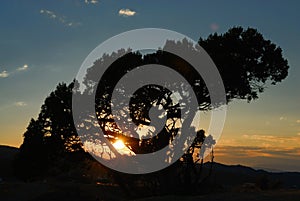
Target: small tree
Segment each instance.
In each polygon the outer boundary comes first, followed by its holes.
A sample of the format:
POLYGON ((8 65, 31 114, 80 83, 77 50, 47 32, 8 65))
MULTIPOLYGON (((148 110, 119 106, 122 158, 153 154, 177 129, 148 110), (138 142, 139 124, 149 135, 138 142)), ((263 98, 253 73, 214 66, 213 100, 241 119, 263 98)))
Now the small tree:
MULTIPOLYGON (((69 85, 63 83, 58 85, 55 91, 52 92, 45 100, 44 104, 42 105, 40 113, 37 120, 31 119, 31 120, 24 135, 24 141, 20 148, 20 153, 17 159, 16 164, 17 171, 20 176, 24 178, 28 177, 29 178, 37 176, 48 175, 48 170, 54 166, 58 167, 66 165, 66 157, 70 156, 70 154, 75 152, 83 154, 82 144, 76 132, 73 122, 71 107, 72 90, 74 86, 74 82, 69 85)), ((63 171, 63 166, 61 171, 63 171)))

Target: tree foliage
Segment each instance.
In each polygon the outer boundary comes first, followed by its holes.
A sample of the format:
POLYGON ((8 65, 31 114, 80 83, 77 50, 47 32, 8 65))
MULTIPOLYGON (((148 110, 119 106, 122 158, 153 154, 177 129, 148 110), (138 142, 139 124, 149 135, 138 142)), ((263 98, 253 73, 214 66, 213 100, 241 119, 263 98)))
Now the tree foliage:
MULTIPOLYGON (((151 120, 149 116, 149 109, 155 105, 162 105, 167 112, 168 123, 164 128, 155 138, 151 138, 146 140, 134 138, 124 134, 126 129, 126 122, 121 125, 116 125, 111 109, 111 95, 115 89, 117 83, 126 73, 140 66, 150 64, 158 64, 170 67, 179 73, 189 82, 197 96, 199 106, 199 110, 207 110, 227 103, 221 103, 215 106, 211 105, 209 93, 205 84, 202 78, 188 62, 177 56, 164 50, 169 48, 174 49, 178 49, 188 52, 201 51, 194 47, 187 39, 180 41, 167 41, 164 48, 153 53, 144 56, 138 52, 135 53, 130 51, 122 50, 111 55, 105 55, 94 63, 87 73, 84 81, 87 93, 97 87, 96 98, 96 112, 102 129, 112 141, 118 138, 123 138, 131 150, 136 153, 147 153, 156 151, 167 145, 176 135, 179 129, 174 125, 183 118, 179 112, 182 108, 182 104, 172 104, 170 97, 172 93, 166 89, 152 85, 148 85, 137 91, 131 99, 130 106, 130 116, 136 125, 148 126, 151 120), (111 63, 109 68, 103 75, 98 86, 94 86, 98 79, 97 72, 110 62, 109 60, 116 60, 111 63), (125 54, 125 56, 118 58, 119 54, 125 54)), ((282 80, 287 76, 289 67, 286 60, 282 55, 282 50, 269 40, 264 39, 262 35, 257 30, 250 28, 245 30, 240 27, 234 27, 224 34, 212 34, 206 39, 200 38, 199 45, 203 47, 213 59, 220 73, 224 83, 226 91, 226 96, 228 103, 234 99, 245 99, 250 101, 258 98, 258 94, 264 91, 268 84, 274 85, 282 80)), ((183 90, 176 82, 169 85, 175 85, 179 90, 183 90)))
POLYGON ((41 110, 37 119, 31 119, 31 120, 24 135, 24 141, 20 148, 20 154, 19 154, 16 166, 19 175, 25 178, 39 176, 48 174, 48 169, 64 159, 68 153, 79 151, 83 151, 81 142, 77 134, 73 123, 72 112, 71 113, 72 90, 74 86, 74 82, 68 85, 64 84, 60 84, 57 86, 55 91, 51 92, 49 96, 45 100, 44 104, 42 105, 41 110))
POLYGON ((222 34, 216 34, 209 35, 207 39, 200 38, 199 45, 205 49, 211 57, 217 66, 223 80, 228 98, 228 102, 234 98, 239 99, 246 99, 250 101, 258 98, 258 94, 264 90, 268 83, 268 82, 274 85, 287 77, 289 68, 287 60, 283 58, 282 52, 281 48, 276 45, 269 40, 264 39, 262 34, 255 29, 249 28, 245 30, 240 27, 235 27, 222 34))

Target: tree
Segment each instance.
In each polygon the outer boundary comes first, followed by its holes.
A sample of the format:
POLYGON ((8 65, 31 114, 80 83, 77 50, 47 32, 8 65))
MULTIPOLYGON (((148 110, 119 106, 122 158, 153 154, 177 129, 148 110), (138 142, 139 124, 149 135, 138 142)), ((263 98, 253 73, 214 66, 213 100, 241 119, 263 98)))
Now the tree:
POLYGON ((40 113, 37 120, 31 119, 31 120, 24 135, 24 141, 20 148, 20 153, 16 162, 16 166, 18 174, 25 179, 27 178, 50 174, 49 173, 49 168, 60 165, 65 161, 65 158, 68 153, 75 152, 83 152, 81 142, 76 132, 73 122, 71 110, 72 90, 74 86, 74 82, 68 85, 63 83, 58 85, 55 91, 52 92, 45 100, 44 104, 42 105, 40 113))
MULTIPOLYGON (((193 53, 193 52, 200 51, 184 38, 182 41, 166 41, 165 47, 153 53, 144 56, 140 53, 121 50, 117 53, 113 53, 111 56, 105 55, 99 60, 94 62, 93 66, 87 72, 84 83, 87 93, 97 87, 96 98, 96 109, 98 120, 103 131, 112 142, 116 139, 123 139, 128 147, 135 153, 150 153, 159 150, 173 140, 178 133, 178 129, 175 125, 184 117, 180 115, 181 103, 173 104, 170 97, 172 94, 167 89, 153 85, 146 86, 136 92, 131 99, 130 106, 130 114, 125 118, 132 118, 135 125, 147 126, 151 120, 149 116, 150 108, 156 105, 161 105, 167 112, 167 123, 163 130, 158 133, 155 138, 145 139, 133 138, 129 135, 124 134, 126 129, 126 123, 125 121, 118 125, 114 120, 125 114, 119 116, 113 115, 111 109, 111 95, 119 80, 128 72, 143 65, 152 64, 160 64, 171 68, 178 72, 189 82, 197 96, 199 110, 208 110, 228 103, 223 102, 212 105, 210 101, 210 96, 207 88, 202 78, 188 62, 177 56, 164 50, 166 49, 179 49, 193 53), (112 62, 108 70, 104 73, 98 86, 93 85, 99 79, 94 75, 108 63, 106 60, 117 58, 120 52, 126 55, 112 62)), ((287 77, 289 67, 286 60, 282 55, 282 50, 270 41, 265 39, 256 29, 249 28, 245 30, 240 27, 234 27, 224 34, 212 34, 206 39, 199 38, 199 45, 203 47, 213 59, 222 77, 226 90, 226 94, 227 102, 237 99, 245 99, 250 102, 250 101, 258 98, 258 94, 263 92, 266 86, 270 84, 274 85, 287 77)), ((177 83, 169 83, 174 86, 181 90, 177 83)), ((122 92, 122 86, 118 89, 122 92)), ((136 136, 133 132, 132 136, 136 136)))
MULTIPOLYGON (((240 27, 235 27, 222 34, 210 34, 207 39, 200 38, 199 43, 208 53, 216 64, 225 85, 227 103, 222 102, 215 105, 211 104, 208 90, 202 78, 188 62, 177 56, 164 50, 165 48, 170 47, 193 52, 200 51, 187 40, 177 41, 167 41, 163 49, 143 56, 140 52, 134 52, 122 49, 109 55, 106 54, 94 62, 92 66, 88 69, 84 79, 84 93, 78 93, 81 86, 75 81, 69 85, 59 84, 54 92, 47 97, 37 120, 31 121, 24 135, 24 141, 21 147, 20 158, 28 164, 38 163, 42 160, 29 160, 30 157, 39 158, 44 157, 43 163, 47 164, 54 157, 82 151, 82 143, 76 134, 76 130, 73 124, 71 99, 73 91, 77 96, 87 95, 96 88, 96 101, 95 105, 97 120, 107 139, 113 142, 121 138, 133 153, 150 153, 161 149, 174 139, 178 132, 178 125, 185 114, 179 113, 183 106, 179 103, 172 103, 172 92, 165 87, 154 85, 147 85, 135 92, 130 100, 129 106, 130 112, 129 116, 133 121, 135 125, 146 126, 150 124, 151 120, 149 113, 151 107, 160 105, 166 112, 167 122, 162 130, 154 137, 147 139, 134 138, 129 135, 125 135, 126 125, 117 125, 111 110, 111 104, 112 92, 120 79, 131 70, 147 64, 159 64, 168 66, 182 75, 191 85, 197 96, 199 110, 208 110, 226 104, 235 99, 245 99, 249 101, 257 99, 259 94, 270 84, 274 85, 286 78, 288 74, 288 65, 287 60, 283 58, 281 49, 270 41, 265 39, 256 29, 249 28, 245 30, 240 27), (94 86, 98 79, 97 71, 106 64, 110 66, 103 75, 98 86, 94 86)), ((200 149, 206 137, 203 131, 199 130, 194 142, 182 158, 183 163, 192 165, 195 161, 192 157, 196 149, 200 149)), ((90 130, 93 126, 93 121, 87 121, 80 128, 90 130)), ((84 111, 80 116, 88 120, 90 111, 84 111)), ((183 89, 176 83, 170 83, 174 88, 183 89)), ((84 139, 92 138, 88 135, 84 139)))

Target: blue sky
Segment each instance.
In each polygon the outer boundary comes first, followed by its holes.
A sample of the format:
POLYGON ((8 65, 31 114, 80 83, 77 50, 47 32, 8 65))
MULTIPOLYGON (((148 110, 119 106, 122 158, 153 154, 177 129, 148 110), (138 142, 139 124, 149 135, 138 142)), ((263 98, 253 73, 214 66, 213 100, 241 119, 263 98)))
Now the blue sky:
MULTIPOLYGON (((60 81, 69 82, 75 77, 78 70, 85 57, 98 45, 114 35, 133 29, 151 27, 169 29, 184 34, 197 41, 201 37, 205 37, 214 32, 222 33, 234 26, 252 27, 258 29, 266 38, 279 45, 283 50, 284 55, 289 61, 290 69, 288 78, 277 86, 268 88, 257 101, 249 104, 241 101, 235 101, 229 105, 227 118, 223 134, 219 143, 219 148, 233 146, 241 152, 245 153, 255 147, 261 147, 261 155, 255 156, 251 163, 235 157, 228 147, 226 156, 220 154, 219 159, 224 162, 249 164, 256 167, 255 160, 260 161, 264 157, 273 161, 262 165, 274 168, 282 156, 289 160, 290 155, 279 156, 274 153, 275 148, 288 149, 295 156, 300 156, 300 93, 299 89, 300 63, 300 39, 299 12, 300 6, 299 1, 184 1, 175 0, 171 1, 121 0, 101 0, 97 1, 73 0, 33 1, 2 0, 0 4, 0 90, 1 94, 0 103, 0 144, 19 146, 22 141, 22 136, 31 117, 37 117, 40 108, 45 98, 55 87, 60 81)), ((300 170, 300 158, 281 168, 289 170, 300 170)))

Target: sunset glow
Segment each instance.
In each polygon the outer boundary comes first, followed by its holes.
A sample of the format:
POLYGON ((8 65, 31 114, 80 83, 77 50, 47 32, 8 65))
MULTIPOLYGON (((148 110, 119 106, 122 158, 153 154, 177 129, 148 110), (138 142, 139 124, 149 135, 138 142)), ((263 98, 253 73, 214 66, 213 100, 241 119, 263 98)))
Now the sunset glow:
POLYGON ((113 146, 118 150, 121 150, 125 148, 126 147, 123 141, 121 140, 117 140, 114 144, 113 142, 113 146))
MULTIPOLYGON (((58 83, 70 83, 75 77, 86 56, 96 47, 109 38, 126 31, 148 27, 169 29, 186 35, 197 42, 201 36, 204 40, 210 34, 224 34, 229 28, 237 26, 255 28, 267 39, 281 47, 283 56, 287 59, 290 67, 287 78, 275 86, 268 86, 268 81, 264 92, 259 95, 258 99, 250 102, 234 99, 228 103, 227 114, 223 131, 214 149, 215 161, 228 164, 241 164, 251 166, 290 171, 300 171, 300 68, 300 42, 299 9, 300 5, 299 1, 290 1, 286 3, 282 1, 248 1, 243 2, 235 1, 231 5, 226 1, 192 1, 188 3, 181 1, 155 1, 142 1, 121 1, 117 3, 113 1, 80 0, 72 1, 58 1, 52 4, 48 2, 28 0, 29 1, 1 1, 0 12, 2 16, 1 20, 0 89, 1 94, 0 105, 0 145, 7 145, 19 148, 24 139, 24 134, 32 118, 37 119, 46 97, 54 90, 58 83)), ((205 130, 206 135, 214 135, 214 129, 209 130, 211 115, 210 111, 206 111, 192 122, 192 127, 205 130)), ((133 148, 128 141, 116 138, 111 141, 115 149, 122 155, 134 155, 133 148)), ((99 154, 104 158, 114 157, 111 153, 110 146, 96 146, 91 142, 84 144, 87 149, 99 154)), ((139 127, 136 131, 140 138, 150 135, 155 136, 155 128, 150 126, 139 127)), ((174 94, 173 100, 181 98, 178 94, 174 94)), ((176 127, 181 127, 181 122, 177 121, 176 127)))

